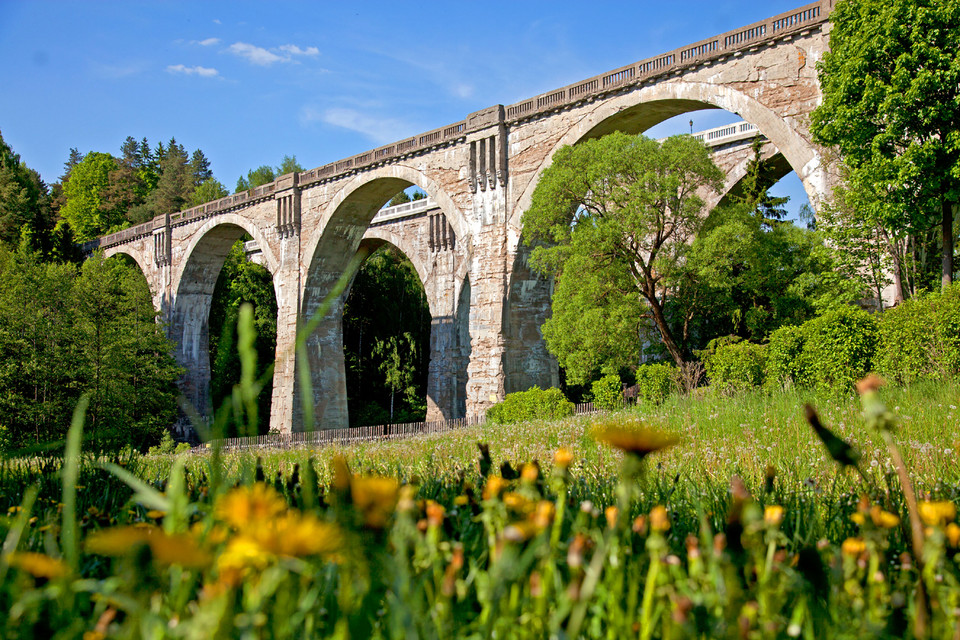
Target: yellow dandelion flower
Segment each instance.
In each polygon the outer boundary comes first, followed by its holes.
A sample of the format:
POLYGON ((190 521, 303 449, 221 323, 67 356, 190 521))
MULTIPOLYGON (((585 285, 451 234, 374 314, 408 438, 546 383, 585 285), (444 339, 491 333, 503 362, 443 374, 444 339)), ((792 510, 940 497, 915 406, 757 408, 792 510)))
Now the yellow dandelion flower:
POLYGON ((618 510, 616 506, 608 506, 604 511, 606 520, 609 528, 614 528, 616 524, 618 516, 618 510))
POLYGON ((483 499, 486 500, 497 498, 503 490, 509 486, 509 481, 505 480, 499 476, 492 476, 488 478, 483 490, 483 499))
POLYGON ((37 578, 51 579, 60 577, 66 574, 68 570, 66 565, 62 561, 40 553, 30 552, 14 552, 6 556, 7 563, 11 566, 26 572, 37 578))
POLYGON ((538 528, 532 521, 526 520, 513 523, 504 528, 503 534, 503 538, 511 542, 522 542, 528 540, 538 534, 542 529, 538 528))
POLYGON ((146 517, 153 519, 160 519, 167 515, 165 511, 153 509, 147 512, 146 517))
POLYGON ((464 506, 469 504, 469 498, 465 495, 459 495, 454 498, 454 504, 457 506, 464 506))
POLYGON ((218 573, 221 583, 231 586, 238 586, 251 571, 260 571, 267 567, 274 559, 271 554, 255 541, 242 535, 231 539, 225 550, 218 557, 216 563, 218 573))
POLYGON ((854 512, 850 517, 851 521, 861 526, 865 524, 866 520, 865 515, 860 512, 854 512))
POLYGON ((400 486, 396 479, 381 477, 369 477, 355 476, 350 479, 350 490, 353 503, 363 516, 364 525, 376 529, 385 529, 397 503, 400 486))
POLYGON ((442 526, 445 514, 445 508, 438 503, 432 500, 427 500, 425 510, 428 523, 430 526, 437 527, 442 526))
POLYGON ((554 453, 553 460, 554 465, 562 469, 566 469, 573 461, 574 457, 572 452, 565 448, 561 447, 554 453))
POLYGON ((848 538, 841 544, 841 552, 845 555, 855 557, 865 552, 866 548, 866 544, 862 538, 856 537, 858 538, 848 538))
POLYGON ((764 512, 764 522, 771 526, 777 526, 783 521, 784 515, 784 507, 777 505, 770 505, 765 507, 764 512))
POLYGON ((154 560, 163 565, 178 565, 190 568, 201 568, 208 565, 211 559, 209 555, 199 547, 193 537, 181 534, 169 535, 153 525, 130 526, 101 530, 90 535, 84 545, 88 552, 113 557, 128 555, 142 545, 149 546, 154 560))
POLYGON ((676 436, 655 431, 649 428, 638 421, 622 422, 616 422, 600 423, 594 427, 592 434, 594 439, 612 446, 638 458, 642 459, 648 455, 676 444, 679 440, 676 436))
POLYGON ((261 544, 266 549, 277 555, 296 557, 304 557, 330 554, 338 550, 342 543, 342 533, 336 525, 322 521, 312 515, 292 512, 280 517, 268 531, 259 531, 261 544))
POLYGON ((12 506, 7 509, 8 514, 14 514, 18 513, 22 510, 22 506, 12 506))
POLYGON ((532 510, 533 507, 530 500, 525 497, 524 496, 514 492, 508 492, 503 494, 502 499, 504 504, 509 508, 517 512, 523 513, 527 513, 532 510))
POLYGON ((956 519, 957 512, 956 505, 948 501, 925 502, 919 503, 919 514, 924 523, 930 526, 943 525, 956 519))
POLYGON ((528 482, 535 482, 539 475, 539 471, 536 465, 528 463, 523 465, 521 473, 521 480, 528 482))
POLYGON ((945 532, 947 540, 951 547, 960 547, 960 525, 952 522, 947 525, 945 532))
POLYGON ((900 523, 900 519, 897 515, 882 509, 881 507, 875 505, 871 508, 870 513, 871 519, 874 525, 880 528, 889 529, 897 527, 900 523))
POLYGON ((216 516, 238 530, 249 525, 267 521, 286 511, 287 505, 275 489, 262 483, 257 483, 251 486, 239 487, 230 491, 218 501, 216 508, 216 516))
POLYGON ((546 500, 542 500, 537 503, 535 510, 531 516, 531 520, 540 530, 547 528, 552 523, 555 516, 556 510, 554 503, 546 500))
POLYGON ((669 530, 671 526, 669 516, 665 507, 659 504, 652 509, 649 515, 650 528, 654 531, 665 532, 669 530))

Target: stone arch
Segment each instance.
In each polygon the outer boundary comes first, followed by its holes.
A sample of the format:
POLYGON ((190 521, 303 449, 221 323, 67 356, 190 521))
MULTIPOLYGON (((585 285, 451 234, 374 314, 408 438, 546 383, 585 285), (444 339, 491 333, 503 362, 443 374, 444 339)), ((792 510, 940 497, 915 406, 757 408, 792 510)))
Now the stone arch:
MULTIPOLYGON (((311 318, 321 307, 323 301, 333 289, 355 255, 365 234, 375 237, 381 234, 413 260, 430 299, 434 297, 427 286, 433 279, 440 262, 428 263, 391 231, 381 228, 371 231, 369 225, 375 215, 390 198, 403 189, 416 184, 436 202, 453 232, 457 247, 469 246, 465 219, 451 199, 431 177, 421 171, 402 165, 390 165, 360 174, 345 184, 336 194, 321 216, 321 222, 304 244, 307 267, 300 310, 303 318, 311 318)), ((344 298, 342 294, 331 306, 315 331, 307 337, 307 359, 312 381, 312 404, 316 428, 336 428, 348 425, 341 322, 344 298)), ((305 429, 301 398, 294 401, 294 430, 305 429)), ((436 300, 431 300, 431 314, 440 313, 436 300)))
POLYGON ((562 147, 618 130, 634 133, 640 133, 673 116, 696 110, 717 108, 732 112, 756 126, 781 152, 791 167, 799 176, 812 203, 816 205, 827 191, 827 179, 817 148, 777 113, 754 98, 728 85, 679 80, 675 82, 660 82, 599 102, 573 127, 564 134, 542 161, 519 198, 510 220, 511 227, 519 230, 522 213, 530 207, 532 194, 543 171, 551 164, 556 151, 562 147))
MULTIPOLYGON (((744 157, 735 165, 727 169, 725 183, 720 193, 712 194, 705 199, 707 211, 711 211, 718 206, 726 202, 730 196, 741 192, 743 183, 754 157, 752 152, 744 157)), ((760 155, 763 165, 761 172, 761 180, 766 187, 772 186, 793 170, 782 153, 773 145, 768 142, 764 146, 760 155)))
MULTIPOLYGON (((240 229, 237 239, 245 233, 250 235, 256 242, 264 257, 265 267, 272 274, 277 274, 280 262, 274 252, 271 244, 258 226, 246 218, 235 213, 227 213, 211 218, 196 230, 191 233, 190 239, 183 251, 183 259, 179 261, 173 276, 175 296, 188 271, 191 267, 191 261, 197 253, 198 246, 205 242, 209 242, 211 233, 218 227, 227 227, 240 229)), ((233 235, 232 231, 226 235, 233 235)))
MULTIPOLYGON (((225 260, 233 244, 245 234, 251 235, 260 246, 268 272, 276 275, 277 261, 266 239, 257 227, 240 216, 229 214, 210 220, 193 233, 174 274, 171 318, 169 332, 170 338, 177 344, 176 353, 178 362, 187 371, 181 382, 181 392, 202 417, 210 414, 209 319, 214 288, 225 260)), ((278 295, 276 278, 273 279, 274 295, 278 295)))
POLYGON ((321 242, 338 215, 344 215, 344 208, 352 199, 355 203, 365 205, 363 213, 354 221, 366 229, 375 214, 393 195, 410 186, 416 186, 424 190, 437 204, 444 213, 459 243, 468 246, 469 224, 459 208, 441 186, 427 174, 417 169, 401 164, 396 164, 362 172, 342 186, 327 206, 321 217, 321 221, 305 240, 305 255, 310 257, 312 263, 321 242), (389 193, 384 198, 382 193, 389 193))
MULTIPOLYGON (((123 256, 133 261, 146 278, 151 271, 149 260, 138 251, 134 251, 130 245, 118 245, 104 249, 103 253, 105 258, 117 256, 123 256)), ((155 293, 151 288, 151 294, 155 293)))

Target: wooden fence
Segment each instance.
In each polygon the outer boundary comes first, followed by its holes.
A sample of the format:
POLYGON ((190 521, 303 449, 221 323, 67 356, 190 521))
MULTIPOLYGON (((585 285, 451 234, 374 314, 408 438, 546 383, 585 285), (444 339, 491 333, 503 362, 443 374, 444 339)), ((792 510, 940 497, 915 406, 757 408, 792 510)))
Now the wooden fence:
MULTIPOLYGON (((486 419, 482 415, 473 417, 444 421, 407 423, 335 429, 326 429, 288 434, 268 434, 259 436, 222 439, 205 443, 193 448, 193 452, 203 452, 217 445, 223 450, 233 451, 251 449, 281 449, 315 447, 333 444, 344 445, 361 442, 374 442, 420 435, 443 433, 483 423, 486 419)), ((585 415, 598 412, 592 403, 575 404, 575 415, 585 415)))

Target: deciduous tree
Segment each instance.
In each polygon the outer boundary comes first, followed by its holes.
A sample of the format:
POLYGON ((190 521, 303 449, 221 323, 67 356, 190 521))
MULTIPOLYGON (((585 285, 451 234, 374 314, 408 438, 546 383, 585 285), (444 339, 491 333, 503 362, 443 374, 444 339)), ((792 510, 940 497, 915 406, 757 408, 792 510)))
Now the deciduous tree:
POLYGON ((816 142, 837 147, 854 183, 852 188, 868 191, 860 200, 872 200, 872 210, 862 212, 868 226, 877 220, 895 235, 906 233, 916 236, 939 222, 942 259, 941 280, 944 286, 952 281, 954 244, 953 231, 953 210, 960 200, 960 2, 954 0, 842 0, 831 14, 830 50, 818 65, 823 101, 813 114, 812 129, 816 142))
POLYGON ((661 143, 644 137, 615 133, 558 150, 550 167, 543 172, 523 221, 526 242, 536 244, 532 258, 535 268, 555 276, 554 313, 543 329, 548 345, 576 381, 587 381, 589 373, 580 361, 591 358, 589 351, 598 348, 617 355, 617 362, 636 362, 644 328, 652 322, 666 351, 679 366, 686 362, 687 352, 667 312, 667 302, 689 249, 689 243, 703 224, 705 213, 698 189, 718 189, 724 176, 711 160, 706 146, 689 136, 675 136, 661 143))

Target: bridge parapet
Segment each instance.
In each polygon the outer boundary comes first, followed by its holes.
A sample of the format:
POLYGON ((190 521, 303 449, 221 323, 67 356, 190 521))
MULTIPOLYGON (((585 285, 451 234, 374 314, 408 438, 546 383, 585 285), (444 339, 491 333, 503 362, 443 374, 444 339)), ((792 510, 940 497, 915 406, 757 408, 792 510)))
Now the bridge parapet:
POLYGON ((716 60, 724 59, 758 47, 763 44, 804 32, 827 21, 835 0, 822 0, 744 27, 634 63, 571 85, 507 106, 506 111, 506 122, 517 122, 566 107, 595 99, 608 93, 716 60))

